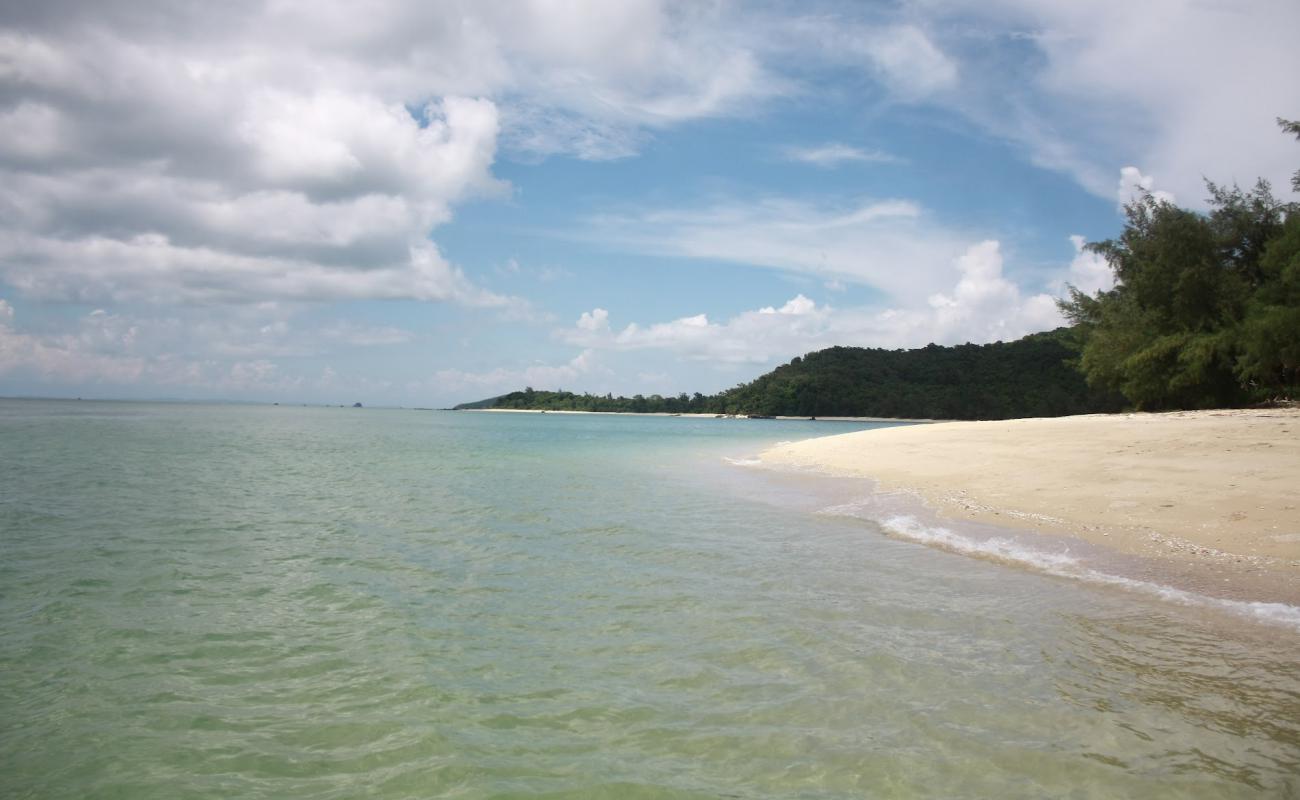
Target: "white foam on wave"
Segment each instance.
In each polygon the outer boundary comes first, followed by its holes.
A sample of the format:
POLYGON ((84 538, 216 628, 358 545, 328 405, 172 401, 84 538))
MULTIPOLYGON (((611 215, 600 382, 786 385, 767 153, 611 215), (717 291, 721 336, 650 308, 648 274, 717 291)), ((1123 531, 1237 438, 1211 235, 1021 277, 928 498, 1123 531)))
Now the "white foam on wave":
POLYGON ((1285 603, 1244 601, 1216 598, 1166 585, 1102 571, 1088 565, 1083 559, 1071 552, 1069 545, 1054 539, 1036 546, 1020 538, 996 535, 968 535, 943 525, 925 521, 917 515, 889 510, 889 506, 897 504, 897 499, 886 495, 878 495, 870 499, 827 507, 817 513, 860 518, 874 522, 887 532, 898 537, 962 554, 1010 562, 1061 577, 1117 587, 1157 597, 1165 601, 1187 606, 1217 609, 1272 624, 1276 624, 1300 631, 1300 608, 1285 603))
POLYGON ((1088 568, 1075 575, 1066 575, 1097 583, 1113 585, 1159 597, 1164 600, 1184 605, 1218 608, 1265 622, 1287 626, 1300 632, 1300 607, 1277 602, 1244 601, 1216 598, 1157 583, 1124 577, 1088 568))
POLYGON ((1075 568, 1079 562, 1066 547, 1060 552, 1051 552, 1028 547, 1010 538, 1004 537, 994 537, 979 539, 963 536, 946 527, 926 525, 914 517, 903 515, 896 515, 877 522, 887 530, 914 541, 936 545, 969 555, 978 555, 1012 561, 1048 570, 1063 570, 1075 568))
MULTIPOLYGON (((1300 633, 1300 607, 1284 603, 1234 600, 1214 597, 1151 581, 1128 577, 1099 569, 1094 565, 1107 557, 1103 551, 1084 541, 1035 533, 1018 534, 1007 529, 979 523, 960 523, 956 526, 942 525, 933 509, 915 492, 877 490, 851 501, 822 507, 816 513, 833 516, 846 516, 874 522, 891 535, 957 553, 1011 563, 1056 576, 1133 591, 1185 606, 1216 609, 1270 624, 1281 625, 1300 633)), ((723 461, 733 466, 766 469, 772 467, 758 457, 740 458, 723 457, 723 461)), ((780 471, 789 473, 822 472, 818 469, 782 464, 780 471)))

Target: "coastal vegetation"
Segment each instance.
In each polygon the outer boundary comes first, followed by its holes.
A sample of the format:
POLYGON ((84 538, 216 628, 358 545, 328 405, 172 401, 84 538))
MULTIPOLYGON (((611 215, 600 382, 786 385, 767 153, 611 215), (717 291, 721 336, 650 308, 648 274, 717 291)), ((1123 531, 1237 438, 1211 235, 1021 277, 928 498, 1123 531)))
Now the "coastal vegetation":
POLYGON ((1109 391, 1089 387, 1081 374, 1067 363, 1078 351, 1071 331, 1063 328, 1010 342, 947 347, 932 344, 920 349, 900 350, 835 347, 801 356, 752 381, 714 395, 641 396, 621 397, 528 389, 473 403, 461 404, 458 409, 488 408, 579 411, 741 414, 764 416, 869 416, 902 418, 997 419, 1032 416, 1051 416, 1119 410, 1124 399, 1109 391))
MULTIPOLYGON (((1082 350, 1078 365, 1092 387, 1121 392, 1137 409, 1161 409, 1224 407, 1296 395, 1300 384, 1300 212, 1300 204, 1279 202, 1263 179, 1248 191, 1208 184, 1210 211, 1204 215, 1146 194, 1126 206, 1127 223, 1118 238, 1088 245, 1108 261, 1116 276, 1115 288, 1090 297, 1074 289, 1060 307, 1079 332, 1082 350)), ((1280 121, 1286 131, 1300 136, 1300 123, 1280 121)), ((1299 171, 1291 184, 1300 192, 1299 171)))

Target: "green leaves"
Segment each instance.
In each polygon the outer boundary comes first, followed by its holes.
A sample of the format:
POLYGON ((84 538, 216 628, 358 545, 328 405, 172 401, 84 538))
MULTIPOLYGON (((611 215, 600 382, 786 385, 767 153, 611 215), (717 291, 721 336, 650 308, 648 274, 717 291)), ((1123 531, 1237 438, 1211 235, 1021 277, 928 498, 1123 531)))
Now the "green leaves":
MULTIPOLYGON (((1208 184, 1212 210, 1207 216, 1145 196, 1126 207, 1127 225, 1119 238, 1089 245, 1108 260, 1118 280, 1115 289, 1090 297, 1072 289, 1060 308, 1085 338, 1079 365, 1091 386, 1119 391, 1137 407, 1145 409, 1188 408, 1231 405, 1283 395, 1297 396, 1300 355, 1300 206, 1276 201, 1267 182, 1260 180, 1251 191, 1208 184)), ((1287 130, 1300 136, 1300 124, 1285 123, 1287 130)))
POLYGON ((1258 392, 1295 395, 1300 379, 1300 251, 1300 214, 1293 213, 1287 220, 1280 235, 1271 240, 1260 262, 1263 282, 1248 304, 1245 316, 1238 329, 1238 352, 1235 366, 1238 379, 1258 392))

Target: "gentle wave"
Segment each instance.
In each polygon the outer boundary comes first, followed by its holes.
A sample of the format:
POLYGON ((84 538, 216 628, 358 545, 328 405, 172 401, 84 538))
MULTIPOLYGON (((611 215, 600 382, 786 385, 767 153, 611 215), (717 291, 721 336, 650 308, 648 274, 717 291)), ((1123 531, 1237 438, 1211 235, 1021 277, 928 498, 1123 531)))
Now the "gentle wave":
POLYGON ((963 536, 946 527, 926 525, 916 518, 904 515, 894 515, 878 522, 887 530, 912 540, 935 545, 967 554, 992 557, 1024 564, 1050 571, 1064 573, 1078 569, 1079 560, 1068 553, 1068 548, 1055 553, 1033 548, 1006 537, 994 537, 981 540, 963 536))
POLYGON ((1219 609, 1268 623, 1282 625, 1300 632, 1300 607, 1278 602, 1243 601, 1217 598, 1159 583, 1126 577, 1096 569, 1071 553, 1068 545, 1062 545, 1056 552, 1007 536, 992 536, 985 538, 965 535, 950 527, 927 523, 914 515, 901 513, 873 514, 880 504, 878 500, 868 500, 826 507, 817 513, 833 516, 846 516, 866 519, 877 524, 888 533, 913 541, 968 555, 1011 562, 1054 575, 1094 583, 1115 586, 1155 596, 1163 600, 1184 605, 1219 609))

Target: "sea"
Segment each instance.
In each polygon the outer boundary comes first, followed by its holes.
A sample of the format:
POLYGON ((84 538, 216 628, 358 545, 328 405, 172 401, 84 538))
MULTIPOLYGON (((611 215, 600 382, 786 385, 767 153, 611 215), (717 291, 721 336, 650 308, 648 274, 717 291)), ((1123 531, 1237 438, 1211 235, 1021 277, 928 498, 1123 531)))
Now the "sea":
POLYGON ((1004 553, 957 548, 866 514, 868 485, 754 467, 763 449, 782 442, 873 427, 864 423, 133 402, 2 400, 0 404, 0 798, 1271 798, 1300 796, 1300 629, 1274 618, 1045 568, 1004 553))

